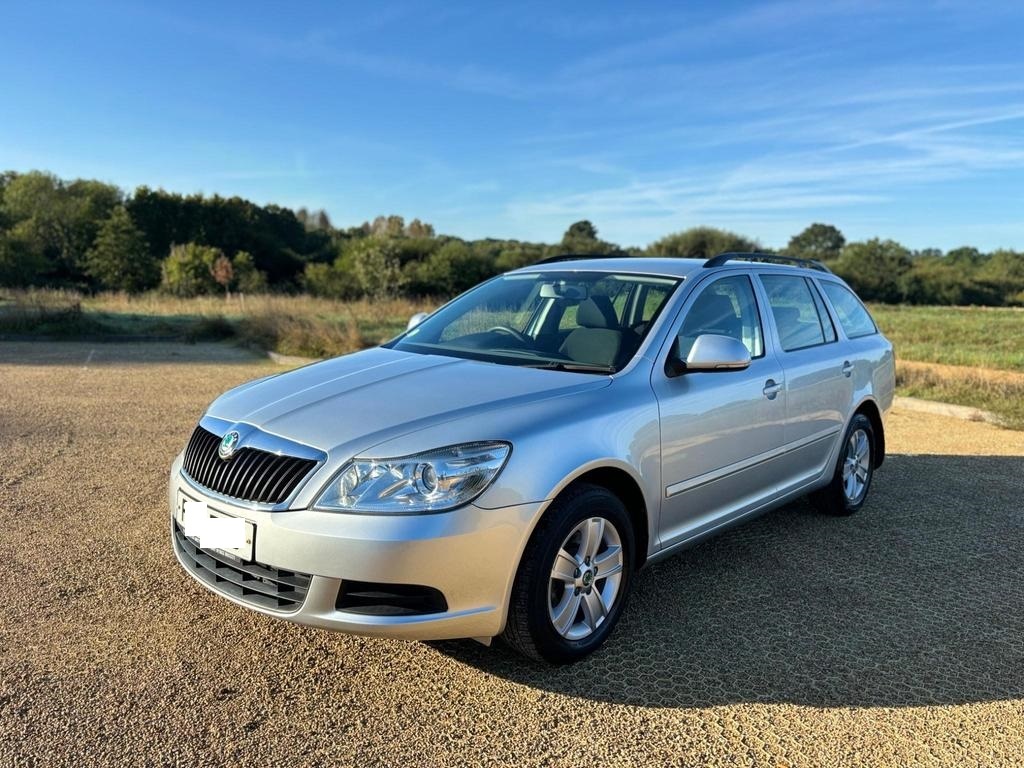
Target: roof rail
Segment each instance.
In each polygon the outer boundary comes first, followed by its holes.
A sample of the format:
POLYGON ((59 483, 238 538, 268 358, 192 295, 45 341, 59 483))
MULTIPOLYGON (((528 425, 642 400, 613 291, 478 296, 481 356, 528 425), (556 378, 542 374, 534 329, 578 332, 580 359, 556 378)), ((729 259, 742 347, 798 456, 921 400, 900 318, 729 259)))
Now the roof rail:
POLYGON ((629 254, 625 253, 602 254, 594 253, 589 254, 581 253, 570 253, 568 254, 561 254, 545 258, 534 263, 538 265, 568 261, 592 259, 621 258, 630 258, 629 254))
POLYGON ((800 258, 771 253, 753 252, 723 252, 709 259, 704 263, 703 268, 712 268, 722 266, 733 260, 757 262, 789 264, 825 272, 831 274, 831 270, 823 263, 817 260, 800 258))

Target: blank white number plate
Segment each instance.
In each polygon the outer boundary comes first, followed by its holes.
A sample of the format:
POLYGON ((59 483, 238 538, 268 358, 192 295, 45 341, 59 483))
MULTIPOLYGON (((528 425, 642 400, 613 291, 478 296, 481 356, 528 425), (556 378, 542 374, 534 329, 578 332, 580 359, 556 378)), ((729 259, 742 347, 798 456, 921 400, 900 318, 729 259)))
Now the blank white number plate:
POLYGON ((245 559, 250 559, 252 550, 252 535, 250 530, 253 526, 241 518, 221 516, 213 516, 205 502, 185 499, 182 506, 181 522, 186 536, 196 541, 201 548, 218 550, 245 559))

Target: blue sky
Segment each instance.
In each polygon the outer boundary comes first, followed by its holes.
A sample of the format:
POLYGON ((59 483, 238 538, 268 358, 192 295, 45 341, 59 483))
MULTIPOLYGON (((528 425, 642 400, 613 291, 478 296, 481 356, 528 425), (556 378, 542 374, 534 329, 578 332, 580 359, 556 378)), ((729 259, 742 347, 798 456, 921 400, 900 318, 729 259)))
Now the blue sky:
POLYGON ((6 4, 0 14, 0 168, 50 170, 64 177, 97 177, 130 189, 142 184, 184 192, 201 191, 326 210, 341 227, 391 212, 424 219, 449 234, 555 241, 574 220, 590 218, 606 240, 641 246, 666 233, 701 224, 728 227, 777 247, 813 220, 834 223, 851 239, 889 236, 913 247, 1024 247, 1024 3, 953 2, 579 3, 112 3, 6 4))

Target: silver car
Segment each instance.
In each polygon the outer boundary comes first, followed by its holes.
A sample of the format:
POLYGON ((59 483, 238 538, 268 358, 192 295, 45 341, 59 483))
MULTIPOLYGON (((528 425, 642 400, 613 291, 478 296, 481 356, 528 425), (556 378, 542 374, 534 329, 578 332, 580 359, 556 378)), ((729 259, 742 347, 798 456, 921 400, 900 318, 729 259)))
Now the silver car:
POLYGON ((241 385, 212 402, 171 471, 169 494, 173 548, 182 567, 205 586, 241 606, 300 623, 365 635, 424 640, 471 637, 488 644, 497 636, 531 658, 569 663, 604 643, 621 615, 638 569, 724 529, 808 493, 824 512, 845 516, 861 508, 885 451, 883 420, 894 398, 893 348, 848 285, 817 263, 758 254, 723 254, 710 260, 563 257, 498 276, 453 300, 387 344, 241 385))

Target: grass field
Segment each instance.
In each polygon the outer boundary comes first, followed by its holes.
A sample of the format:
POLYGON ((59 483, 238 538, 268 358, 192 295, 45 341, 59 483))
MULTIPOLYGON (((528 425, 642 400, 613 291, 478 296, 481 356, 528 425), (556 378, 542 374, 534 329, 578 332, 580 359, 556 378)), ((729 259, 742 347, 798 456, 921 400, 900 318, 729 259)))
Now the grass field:
MULTIPOLYGON (((399 334, 412 314, 437 307, 441 301, 398 299, 346 302, 303 296, 240 296, 181 299, 154 293, 137 296, 122 294, 82 295, 78 293, 48 290, 0 293, 0 336, 53 336, 62 338, 231 340, 249 347, 304 357, 334 356, 374 345, 399 334)), ((1008 426, 1024 430, 1024 309, 872 305, 872 311, 880 328, 895 344, 898 362, 898 394, 982 408, 998 414, 1008 426), (930 365, 905 365, 906 361, 930 365)))
POLYGON ((899 359, 954 365, 1024 372, 1024 309, 1007 308, 959 307, 926 307, 874 304, 870 308, 878 325, 893 342, 899 359))
POLYGON ((880 328, 893 341, 897 356, 897 390, 900 395, 975 407, 995 413, 1007 427, 1024 430, 1024 310, 1008 308, 954 307, 928 307, 872 305, 871 310, 880 328))

